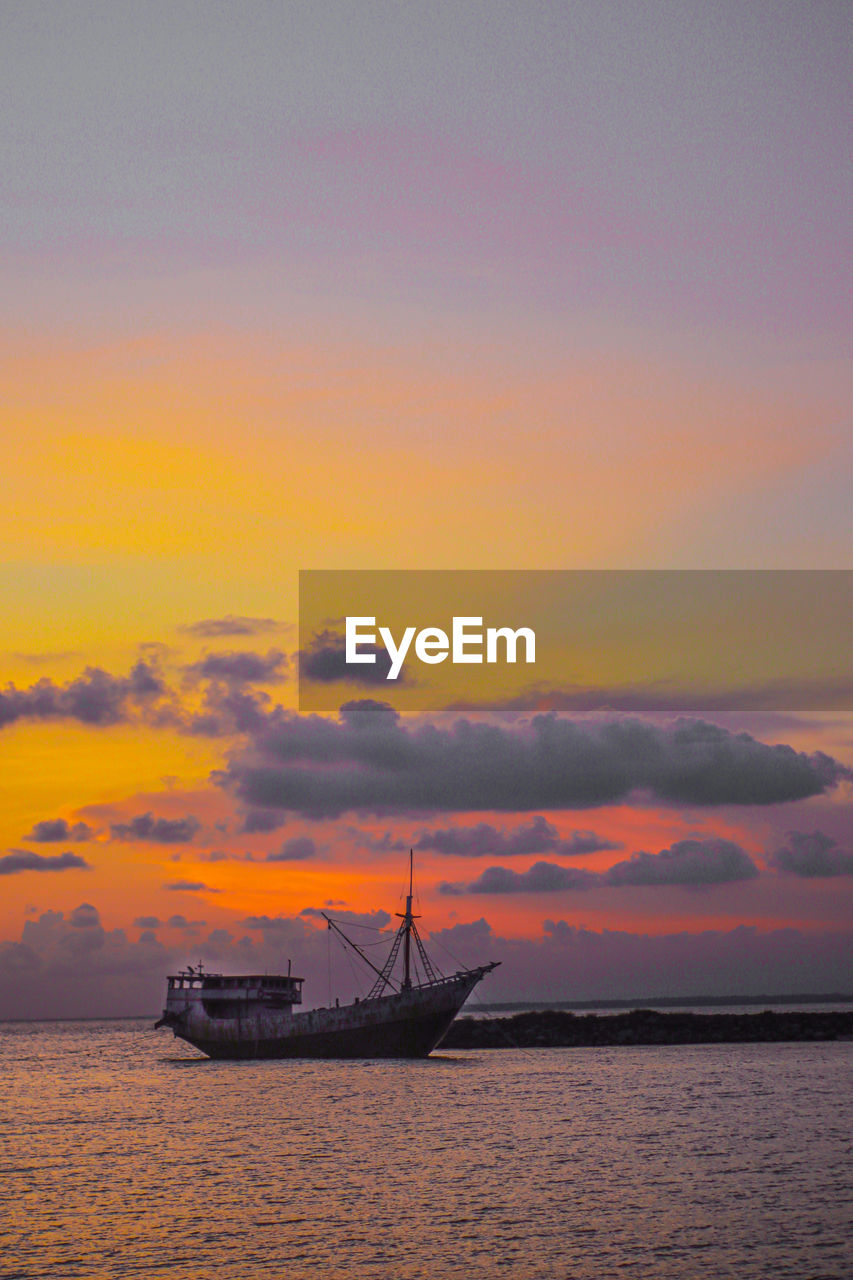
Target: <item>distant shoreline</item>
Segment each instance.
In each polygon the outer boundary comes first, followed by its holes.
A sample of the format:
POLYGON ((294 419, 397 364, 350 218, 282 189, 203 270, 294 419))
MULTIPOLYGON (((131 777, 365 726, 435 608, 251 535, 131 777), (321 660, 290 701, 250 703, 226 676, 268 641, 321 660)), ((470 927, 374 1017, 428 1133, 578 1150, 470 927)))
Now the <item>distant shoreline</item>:
POLYGON ((775 994, 715 996, 707 995, 673 996, 639 996, 626 999, 604 999, 540 1001, 536 1000, 480 1003, 476 1007, 483 1012, 523 1011, 532 1009, 551 1010, 585 1010, 608 1009, 668 1008, 709 1007, 810 1004, 853 1004, 853 994, 835 993, 775 994))
MULTIPOLYGON (((714 1008, 779 1005, 853 1004, 853 993, 806 993, 805 994, 712 996, 706 995, 652 997, 640 996, 628 999, 600 999, 543 1001, 534 999, 505 1002, 469 1003, 464 1007, 463 1014, 509 1014, 534 1011, 551 1012, 663 1009, 684 1010, 703 1007, 714 1008)), ((0 1017, 0 1023, 77 1022, 155 1021, 161 1013, 157 1010, 144 1013, 89 1015, 41 1015, 34 1017, 0 1017)))

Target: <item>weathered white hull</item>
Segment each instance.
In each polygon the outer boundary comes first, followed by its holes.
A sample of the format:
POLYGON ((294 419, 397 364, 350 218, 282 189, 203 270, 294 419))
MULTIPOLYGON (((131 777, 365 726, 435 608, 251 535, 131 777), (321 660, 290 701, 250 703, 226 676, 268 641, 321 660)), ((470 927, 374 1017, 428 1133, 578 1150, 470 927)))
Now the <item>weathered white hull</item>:
POLYGON ((209 1016, 197 991, 171 992, 167 1007, 157 1026, 170 1026, 175 1034, 212 1058, 288 1058, 303 1057, 334 1058, 425 1057, 440 1042, 471 990, 493 966, 487 965, 405 991, 340 1007, 293 1013, 288 1009, 270 1009, 251 1004, 238 1013, 223 1017, 209 1016))

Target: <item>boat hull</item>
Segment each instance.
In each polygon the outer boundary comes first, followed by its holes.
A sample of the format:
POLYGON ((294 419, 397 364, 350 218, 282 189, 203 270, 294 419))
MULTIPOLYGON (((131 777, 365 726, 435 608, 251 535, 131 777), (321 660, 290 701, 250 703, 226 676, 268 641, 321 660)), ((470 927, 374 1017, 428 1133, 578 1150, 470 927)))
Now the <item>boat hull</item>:
POLYGON ((282 1011, 256 1010, 234 1018, 214 1018, 205 1013, 200 1002, 188 1004, 183 1011, 167 1011, 160 1023, 171 1026, 174 1033, 213 1059, 305 1058, 424 1058, 438 1045, 473 987, 492 966, 485 966, 433 984, 339 1008, 326 1008, 293 1014, 282 1011))

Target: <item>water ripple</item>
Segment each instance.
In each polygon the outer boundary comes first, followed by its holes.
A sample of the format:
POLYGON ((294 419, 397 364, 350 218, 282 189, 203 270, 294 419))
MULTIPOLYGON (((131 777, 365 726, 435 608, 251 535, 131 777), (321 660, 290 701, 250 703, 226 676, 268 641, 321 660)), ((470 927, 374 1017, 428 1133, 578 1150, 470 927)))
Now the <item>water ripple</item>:
POLYGON ((852 1044, 676 1046, 439 1054, 427 1062, 213 1062, 196 1057, 140 1022, 31 1024, 0 1027, 0 1175, 3 1181, 0 1275, 2 1279, 168 1277, 179 1280, 296 1280, 328 1276, 366 1280, 488 1280, 498 1272, 525 1280, 694 1280, 694 1276, 839 1280, 851 1275, 852 1044))

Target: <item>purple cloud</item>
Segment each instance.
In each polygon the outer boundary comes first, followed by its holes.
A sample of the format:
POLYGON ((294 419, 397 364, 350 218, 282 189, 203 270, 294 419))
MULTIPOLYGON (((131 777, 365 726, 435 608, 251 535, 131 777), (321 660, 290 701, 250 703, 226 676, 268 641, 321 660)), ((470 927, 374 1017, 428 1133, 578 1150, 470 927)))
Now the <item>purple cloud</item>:
MULTIPOLYGON (((307 647, 298 654, 300 679, 320 683, 331 683, 340 681, 365 686, 387 685, 387 677, 392 664, 391 658, 387 650, 381 646, 367 644, 360 646, 360 653, 375 655, 376 662, 352 665, 346 663, 345 636, 330 630, 315 634, 307 647)), ((401 672, 396 681, 397 686, 407 682, 405 670, 401 672)))
POLYGON ((625 886, 689 886, 696 887, 753 879, 760 873, 743 848, 725 839, 693 840, 689 839, 677 842, 656 854, 640 852, 600 873, 565 867, 540 860, 524 873, 498 866, 490 867, 470 884, 443 883, 438 887, 444 895, 499 894, 566 891, 625 886))
POLYGON ((188 673, 199 678, 222 680, 233 684, 252 683, 264 683, 283 679, 288 662, 287 656, 279 650, 271 650, 265 655, 249 652, 232 651, 207 654, 203 659, 187 668, 188 673))
MULTIPOLYGON (((505 962, 491 977, 487 997, 494 1000, 641 998, 669 995, 844 991, 853 987, 853 938, 849 930, 814 935, 790 928, 760 931, 753 927, 651 935, 605 930, 594 932, 559 919, 546 921, 538 939, 502 938, 483 919, 436 931, 427 942, 434 960, 448 956, 448 967, 481 964, 485 958, 505 962)), ((25 923, 19 939, 0 940, 0 1018, 153 1014, 162 1007, 164 976, 203 956, 206 965, 234 972, 282 972, 282 957, 292 957, 294 973, 307 975, 308 1000, 326 1002, 326 932, 304 917, 251 917, 241 922, 243 929, 258 934, 256 939, 215 930, 188 951, 187 934, 172 948, 150 937, 133 942, 119 929, 72 926, 62 912, 49 911, 25 923)), ((340 972, 341 999, 364 992, 345 965, 340 972)), ((369 918, 362 922, 377 926, 382 921, 369 918)))
POLYGON ((88 929, 100 927, 101 922, 98 910, 92 905, 88 903, 84 903, 73 910, 69 918, 69 922, 73 928, 83 928, 88 929))
POLYGON ((269 832, 280 828, 286 824, 287 818, 280 810, 266 809, 248 809, 245 815, 241 829, 242 833, 248 834, 269 832))
POLYGON ((13 850, 7 855, 0 858, 0 875, 9 875, 27 871, 62 871, 68 869, 91 869, 89 864, 81 857, 68 851, 57 855, 42 855, 26 850, 13 850))
POLYGON ((202 882, 186 880, 178 880, 163 884, 163 888, 170 891, 179 891, 194 892, 198 891, 219 892, 219 890, 211 887, 202 882))
POLYGON ((291 917, 272 917, 264 916, 249 916, 242 921, 243 927, 250 929, 272 934, 285 934, 292 935, 296 932, 300 934, 304 933, 305 925, 291 917))
POLYGON ((281 629, 282 624, 273 619, 238 616, 230 614, 218 619, 207 619, 180 628, 185 633, 205 638, 215 638, 232 636, 253 635, 281 629))
POLYGON ((639 851, 628 860, 615 864, 604 873, 603 882, 610 885, 690 885, 697 886, 753 879, 759 874, 757 866, 739 845, 724 839, 687 839, 677 842, 656 854, 639 851))
POLYGON ((88 667, 80 677, 61 686, 46 678, 26 689, 18 689, 10 683, 0 695, 0 728, 23 718, 41 719, 70 718, 91 726, 102 726, 121 723, 142 710, 150 709, 151 704, 169 693, 157 671, 150 663, 140 660, 126 677, 116 677, 99 668, 88 667))
POLYGON ((31 832, 22 838, 30 841, 37 842, 84 841, 90 840, 94 834, 92 829, 84 822, 70 824, 63 818, 51 820, 45 820, 35 824, 31 832))
POLYGON ((446 895, 535 893, 582 890, 600 886, 602 877, 596 873, 573 867, 567 868, 540 860, 523 873, 497 866, 488 868, 474 881, 466 885, 461 885, 445 882, 439 885, 439 892, 446 895))
POLYGON ((192 933, 196 932, 207 923, 203 920, 197 920, 191 921, 181 914, 173 914, 166 923, 169 927, 178 929, 192 933))
POLYGON ((336 817, 348 811, 377 812, 561 809, 617 803, 639 790, 665 801, 694 805, 773 804, 820 794, 853 772, 820 751, 809 756, 786 745, 767 745, 744 733, 737 734, 701 720, 680 720, 666 728, 635 719, 579 723, 550 713, 510 726, 460 720, 448 728, 427 722, 403 723, 392 708, 371 700, 344 704, 337 721, 276 711, 217 779, 248 805, 297 812, 313 818, 336 817))
POLYGON ((189 718, 185 726, 190 733, 207 736, 217 736, 238 733, 262 732, 268 720, 269 697, 263 692, 249 691, 234 683, 223 683, 213 682, 205 688, 203 711, 189 718))
MULTIPOLYGON (((392 918, 388 912, 382 909, 374 910, 370 912, 357 912, 346 910, 335 909, 333 919, 337 922, 350 925, 366 927, 381 930, 387 927, 392 918)), ((322 919, 328 913, 319 908, 307 907, 301 910, 299 914, 302 917, 322 919)))
POLYGON ((295 836, 285 841, 278 853, 270 853, 267 857, 267 862, 281 862, 301 860, 312 858, 316 855, 317 849, 314 839, 304 836, 295 836))
POLYGON ((502 831, 487 823, 480 823, 473 827, 457 827, 435 830, 423 830, 418 833, 414 846, 416 850, 430 850, 447 855, 466 857, 497 856, 506 857, 552 851, 562 856, 579 856, 598 851, 615 849, 619 846, 598 836, 592 831, 575 831, 566 839, 561 838, 556 828, 542 815, 536 815, 528 822, 508 831, 502 831))
POLYGON ((156 843, 173 844, 191 842, 200 827, 200 823, 192 816, 176 819, 156 818, 149 812, 132 818, 128 823, 111 824, 111 838, 122 841, 148 841, 156 843))
POLYGON ((607 711, 641 715, 652 713, 720 715, 729 712, 772 713, 846 708, 853 697, 853 684, 848 676, 828 676, 823 678, 789 678, 704 689, 700 692, 688 686, 681 687, 656 681, 648 684, 628 684, 616 686, 531 684, 516 695, 488 700, 460 699, 445 708, 458 713, 489 711, 523 713, 541 709, 576 714, 607 711))
POLYGON ((835 839, 819 831, 808 833, 789 831, 787 835, 787 844, 772 854, 768 860, 770 865, 783 872, 804 878, 821 878, 853 875, 853 852, 840 848, 835 839))

